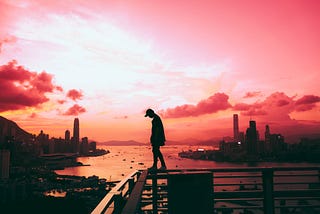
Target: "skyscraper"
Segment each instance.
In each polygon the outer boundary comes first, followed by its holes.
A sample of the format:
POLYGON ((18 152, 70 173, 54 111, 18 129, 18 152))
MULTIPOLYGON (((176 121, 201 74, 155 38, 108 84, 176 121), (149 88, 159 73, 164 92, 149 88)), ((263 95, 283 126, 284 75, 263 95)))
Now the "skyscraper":
POLYGON ((73 136, 75 142, 78 143, 79 143, 79 120, 80 119, 76 118, 74 120, 73 136))
POLYGON ((70 132, 71 131, 67 130, 65 132, 65 141, 68 142, 70 141, 70 132))
POLYGON ((79 120, 80 119, 76 118, 74 120, 73 136, 73 146, 74 152, 79 152, 79 120))
POLYGON ((266 151, 270 151, 271 150, 270 137, 271 133, 270 135, 270 130, 269 125, 266 125, 265 128, 265 143, 266 151))
POLYGON ((257 152, 258 134, 258 133, 256 129, 256 122, 251 120, 249 123, 249 128, 247 128, 246 133, 246 138, 247 150, 247 154, 250 156, 255 156, 257 152))
POLYGON ((234 137, 234 141, 239 141, 239 125, 238 116, 239 115, 235 114, 233 116, 233 127, 234 137))

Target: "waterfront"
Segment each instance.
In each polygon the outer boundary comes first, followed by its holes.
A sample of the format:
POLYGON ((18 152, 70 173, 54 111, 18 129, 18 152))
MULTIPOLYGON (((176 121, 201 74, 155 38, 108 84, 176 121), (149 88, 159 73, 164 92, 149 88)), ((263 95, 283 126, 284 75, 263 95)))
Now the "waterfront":
MULTIPOLYGON (((102 156, 92 157, 79 157, 77 160, 88 166, 69 167, 62 170, 56 170, 55 172, 62 175, 69 175, 86 176, 86 177, 94 175, 107 179, 107 181, 119 181, 126 175, 135 170, 141 170, 146 169, 152 165, 152 156, 151 147, 147 144, 142 146, 104 146, 99 148, 105 149, 110 151, 110 153, 102 156)), ((284 166, 288 167, 303 166, 305 167, 310 166, 318 166, 318 163, 298 163, 258 162, 254 164, 242 163, 219 162, 202 160, 195 160, 179 157, 178 153, 182 151, 195 150, 199 148, 208 149, 216 149, 210 146, 169 145, 161 148, 167 164, 168 169, 202 168, 240 167, 248 167, 252 166, 259 167, 284 166)))

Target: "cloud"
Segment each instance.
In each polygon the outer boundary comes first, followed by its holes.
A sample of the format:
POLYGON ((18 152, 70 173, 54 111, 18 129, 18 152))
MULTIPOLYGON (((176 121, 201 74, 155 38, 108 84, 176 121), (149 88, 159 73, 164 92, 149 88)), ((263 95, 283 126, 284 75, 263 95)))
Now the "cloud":
POLYGON ((78 99, 81 99, 83 96, 82 92, 80 90, 72 89, 68 91, 67 96, 69 98, 75 101, 78 99))
POLYGON ((24 109, 28 107, 37 107, 46 102, 50 100, 45 94, 54 92, 58 86, 54 85, 52 81, 53 77, 51 74, 44 72, 39 73, 30 71, 23 67, 18 65, 16 60, 12 60, 5 65, 0 66, 0 92, 0 112, 11 110, 19 110, 24 109))
POLYGON ((295 110, 298 111, 306 111, 310 110, 314 108, 319 101, 320 103, 320 98, 319 96, 311 95, 306 95, 296 101, 295 104, 295 110))
POLYGON ((117 116, 113 118, 115 119, 126 119, 130 118, 126 115, 122 116, 117 116))
POLYGON ((74 105, 68 109, 64 114, 63 112, 63 115, 72 116, 76 116, 87 111, 86 110, 84 107, 80 106, 77 104, 74 105))
POLYGON ((296 105, 311 104, 312 104, 316 103, 320 101, 320 97, 319 96, 311 95, 306 95, 296 101, 296 105))
POLYGON ((242 103, 238 103, 233 106, 233 110, 240 111, 242 115, 247 116, 267 116, 274 119, 288 119, 290 118, 289 114, 295 111, 307 111, 311 110, 316 107, 316 103, 320 102, 320 97, 315 95, 305 95, 299 99, 295 100, 296 97, 289 97, 282 92, 275 92, 269 96, 263 101, 250 104, 242 103))
POLYGON ((38 115, 37 114, 33 112, 29 117, 29 118, 33 118, 32 119, 37 117, 38 115))
POLYGON ((58 91, 62 92, 63 90, 64 89, 60 86, 56 86, 55 89, 58 91))
POLYGON ((16 37, 12 36, 8 36, 2 39, 0 39, 0 54, 2 51, 2 46, 6 43, 15 43, 17 41, 16 37))
POLYGON ((267 111, 262 109, 263 107, 264 106, 260 103, 249 104, 243 103, 238 103, 233 106, 233 110, 240 111, 241 111, 241 114, 245 116, 251 116, 266 115, 267 113, 267 111))
POLYGON ((201 100, 198 104, 194 105, 187 104, 175 107, 176 108, 171 108, 161 111, 160 112, 161 115, 166 118, 177 118, 195 116, 199 116, 205 114, 213 113, 217 112, 221 110, 225 110, 231 107, 231 105, 228 101, 229 97, 226 94, 222 93, 216 93, 205 100, 201 100))
POLYGON ((246 116, 267 116, 271 118, 278 118, 287 119, 289 118, 289 114, 294 108, 294 103, 293 98, 288 97, 287 95, 281 92, 275 92, 267 97, 264 101, 252 103, 253 104, 239 103, 238 103, 233 106, 233 110, 238 111, 240 111, 241 115, 246 116))
POLYGON ((261 92, 255 91, 257 92, 248 92, 244 95, 246 96, 243 96, 243 98, 251 98, 256 97, 261 95, 261 92))
POLYGON ((277 106, 281 107, 282 106, 288 105, 290 102, 286 100, 278 100, 277 102, 277 106))
POLYGON ((65 100, 58 100, 56 101, 60 104, 63 104, 67 101, 65 100))

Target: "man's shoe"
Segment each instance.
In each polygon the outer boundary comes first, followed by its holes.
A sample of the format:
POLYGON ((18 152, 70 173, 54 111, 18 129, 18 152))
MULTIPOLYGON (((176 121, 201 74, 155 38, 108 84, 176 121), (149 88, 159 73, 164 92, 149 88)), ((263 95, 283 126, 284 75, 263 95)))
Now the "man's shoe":
POLYGON ((167 170, 166 166, 162 166, 158 169, 161 171, 163 171, 167 170))

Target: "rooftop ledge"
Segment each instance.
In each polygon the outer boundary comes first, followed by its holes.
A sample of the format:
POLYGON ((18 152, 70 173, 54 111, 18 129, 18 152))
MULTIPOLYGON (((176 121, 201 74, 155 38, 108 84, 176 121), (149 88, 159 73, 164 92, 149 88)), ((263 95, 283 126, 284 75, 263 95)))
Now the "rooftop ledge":
POLYGON ((161 171, 136 170, 129 174, 106 195, 92 212, 92 214, 96 214, 119 213, 123 214, 150 213, 213 213, 217 211, 241 212, 266 213, 266 214, 296 212, 320 213, 320 167, 259 167, 235 168, 230 168, 176 169, 161 171))

